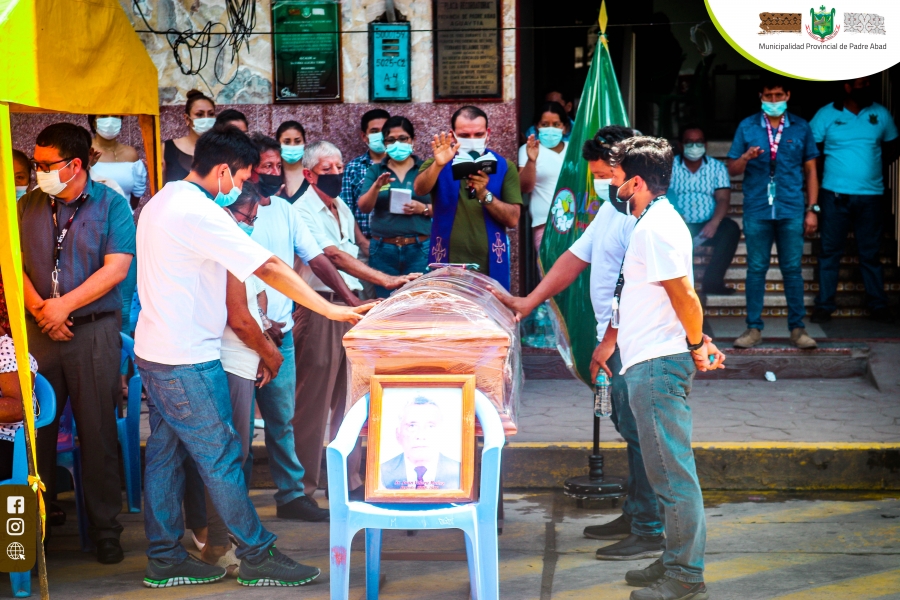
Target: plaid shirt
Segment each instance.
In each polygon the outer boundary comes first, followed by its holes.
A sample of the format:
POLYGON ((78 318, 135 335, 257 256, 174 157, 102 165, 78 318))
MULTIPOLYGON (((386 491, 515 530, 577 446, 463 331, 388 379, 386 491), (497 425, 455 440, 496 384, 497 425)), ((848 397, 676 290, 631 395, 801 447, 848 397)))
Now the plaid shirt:
POLYGON ((358 207, 358 199, 361 194, 361 187, 366 174, 373 162, 368 151, 366 153, 351 160, 345 166, 343 177, 341 198, 351 209, 362 232, 367 238, 371 237, 369 220, 372 214, 361 212, 358 207))

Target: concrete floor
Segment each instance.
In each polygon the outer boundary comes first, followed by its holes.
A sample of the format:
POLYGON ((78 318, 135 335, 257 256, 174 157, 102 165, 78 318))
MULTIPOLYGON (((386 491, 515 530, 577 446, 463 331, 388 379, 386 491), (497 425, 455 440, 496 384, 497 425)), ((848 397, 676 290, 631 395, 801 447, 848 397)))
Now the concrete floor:
MULTIPOLYGON (((708 543, 706 580, 712 597, 718 600, 900 599, 900 499, 885 495, 822 494, 816 499, 752 493, 724 495, 709 492, 707 496, 708 543)), ((619 511, 606 505, 580 510, 559 492, 547 491, 532 493, 506 492, 506 523, 500 539, 501 598, 519 600, 626 599, 632 589, 623 583, 624 570, 646 566, 650 561, 604 562, 595 560, 593 550, 608 543, 584 539, 580 533, 585 525, 602 523, 615 517, 619 511)), ((328 524, 298 524, 277 519, 270 491, 253 490, 252 497, 266 526, 279 535, 279 549, 298 560, 321 567, 324 574, 309 587, 284 589, 240 587, 233 579, 209 585, 152 590, 141 587, 146 546, 140 514, 122 516, 126 560, 119 565, 103 566, 77 550, 77 533, 73 522, 55 531, 48 558, 51 598, 71 599, 304 598, 322 600, 328 598, 328 524)), ((465 600, 468 596, 467 572, 463 562, 384 562, 381 599, 465 600)), ((461 533, 452 530, 422 532, 410 538, 403 532, 386 532, 385 550, 455 551, 464 549, 461 533)), ((351 557, 351 599, 365 598, 361 533, 356 539, 351 557)), ((10 596, 7 578, 0 578, 0 597, 10 596)))

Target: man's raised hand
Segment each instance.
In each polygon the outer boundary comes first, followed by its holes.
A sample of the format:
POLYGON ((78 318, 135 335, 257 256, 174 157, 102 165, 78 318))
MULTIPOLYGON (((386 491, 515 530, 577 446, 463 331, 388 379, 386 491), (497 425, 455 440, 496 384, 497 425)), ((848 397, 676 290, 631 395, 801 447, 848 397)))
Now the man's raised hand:
POLYGON ((458 152, 460 145, 451 134, 443 132, 434 136, 432 144, 434 158, 437 165, 441 167, 449 163, 458 152))

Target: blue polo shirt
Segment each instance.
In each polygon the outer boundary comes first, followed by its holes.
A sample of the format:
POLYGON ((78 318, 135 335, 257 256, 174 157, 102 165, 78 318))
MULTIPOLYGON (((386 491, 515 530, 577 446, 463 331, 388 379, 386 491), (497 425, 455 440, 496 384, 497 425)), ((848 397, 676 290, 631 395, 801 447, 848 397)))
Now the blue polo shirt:
POLYGON ((820 109, 810 123, 815 141, 824 144, 825 161, 822 187, 835 193, 863 195, 881 195, 884 191, 882 172, 882 143, 892 141, 898 137, 898 132, 891 114, 884 106, 875 103, 863 109, 856 115, 840 106, 829 104, 820 109))
MULTIPOLYGON (((83 193, 84 201, 75 217, 60 254, 60 294, 64 295, 77 288, 104 265, 105 256, 109 254, 126 254, 135 255, 136 231, 130 208, 125 198, 105 185, 93 181, 88 177, 83 193)), ((56 231, 53 224, 50 196, 36 188, 20 199, 17 204, 20 232, 23 268, 40 296, 45 299, 51 297, 51 273, 54 267, 53 261, 56 231)), ((122 310, 122 300, 119 286, 115 286, 103 296, 74 311, 71 316, 76 317, 96 313, 122 310)), ((63 227, 79 203, 58 202, 58 221, 63 227)))
MULTIPOLYGON (((751 147, 758 146, 763 151, 761 155, 747 162, 743 182, 743 207, 744 217, 758 220, 787 219, 803 217, 805 210, 803 163, 820 156, 809 124, 805 120, 791 113, 785 113, 785 124, 777 154, 775 175, 776 197, 772 207, 768 202, 768 194, 770 151, 764 112, 760 111, 742 121, 737 128, 731 148, 727 154, 727 158, 736 159, 751 147)), ((773 127, 773 135, 778 131, 773 127)))

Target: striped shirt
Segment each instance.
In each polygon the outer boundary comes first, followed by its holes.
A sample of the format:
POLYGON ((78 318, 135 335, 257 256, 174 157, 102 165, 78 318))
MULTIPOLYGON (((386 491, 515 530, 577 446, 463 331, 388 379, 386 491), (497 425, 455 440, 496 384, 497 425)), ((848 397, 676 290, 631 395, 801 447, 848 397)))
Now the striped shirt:
POLYGON ((726 167, 722 162, 704 156, 699 169, 694 174, 683 164, 682 156, 677 156, 674 161, 671 180, 667 196, 684 219, 686 223, 704 223, 710 220, 714 212, 716 204, 714 194, 717 189, 725 189, 730 188, 730 178, 726 167))

